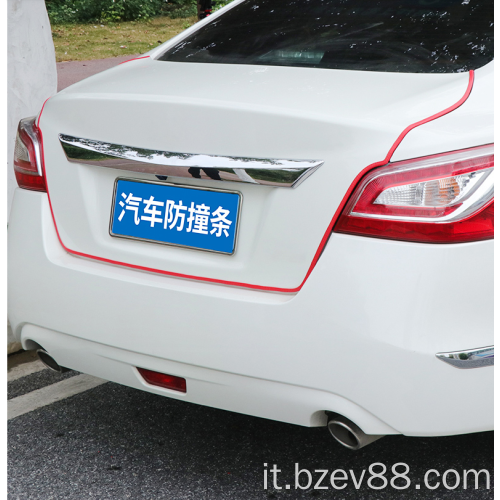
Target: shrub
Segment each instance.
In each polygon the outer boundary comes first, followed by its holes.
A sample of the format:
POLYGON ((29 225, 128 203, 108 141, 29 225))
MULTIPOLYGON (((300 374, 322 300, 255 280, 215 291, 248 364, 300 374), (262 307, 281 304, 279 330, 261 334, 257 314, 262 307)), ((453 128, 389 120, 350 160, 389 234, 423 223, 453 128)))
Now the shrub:
MULTIPOLYGON (((180 18, 189 17, 197 15, 197 4, 196 0, 169 0, 164 9, 167 15, 172 18, 180 18)), ((212 10, 215 11, 229 3, 232 0, 212 0, 212 10)))
POLYGON ((213 7, 213 11, 217 10, 221 8, 231 2, 233 0, 212 0, 213 7))
POLYGON ((165 5, 164 10, 165 14, 172 18, 182 18, 189 17, 197 15, 197 0, 169 0, 165 5))
POLYGON ((163 13, 166 4, 166 0, 46 0, 46 5, 50 20, 52 24, 70 23, 101 22, 114 22, 147 19, 154 17, 163 13))
MULTIPOLYGON (((159 15, 167 15, 172 18, 181 18, 195 16, 197 12, 197 0, 191 0, 66 0, 46 0, 47 9, 51 23, 55 24, 103 22, 115 22, 137 20, 146 20, 159 15)), ((231 0, 213 0, 213 11, 227 4, 231 0)))

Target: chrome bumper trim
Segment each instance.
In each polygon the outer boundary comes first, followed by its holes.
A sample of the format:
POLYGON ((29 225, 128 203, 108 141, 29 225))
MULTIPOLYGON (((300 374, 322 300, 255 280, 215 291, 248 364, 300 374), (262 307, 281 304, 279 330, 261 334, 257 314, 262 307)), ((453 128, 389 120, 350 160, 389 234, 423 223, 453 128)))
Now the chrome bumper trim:
POLYGON ((181 153, 138 148, 75 137, 59 133, 59 139, 67 158, 71 162, 134 172, 151 174, 163 177, 177 177, 238 182, 265 185, 269 186, 295 188, 325 162, 318 160, 263 159, 259 158, 233 157, 199 154, 181 153))
POLYGON ((488 346, 490 347, 479 348, 468 350, 449 352, 443 352, 435 354, 437 358, 457 368, 464 369, 485 367, 494 365, 494 346, 488 346))

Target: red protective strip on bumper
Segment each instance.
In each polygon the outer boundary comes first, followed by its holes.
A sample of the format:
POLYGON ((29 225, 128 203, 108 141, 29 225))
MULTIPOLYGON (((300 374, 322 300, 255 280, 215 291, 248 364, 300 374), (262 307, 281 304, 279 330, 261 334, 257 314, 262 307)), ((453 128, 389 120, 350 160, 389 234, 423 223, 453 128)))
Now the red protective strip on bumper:
MULTIPOLYGON (((43 135, 40 128, 40 134, 42 138, 42 166, 47 185, 47 191, 51 213, 59 242, 66 251, 74 255, 92 259, 110 264, 128 267, 133 269, 161 274, 173 277, 196 280, 229 286, 234 286, 265 291, 288 293, 295 293, 300 291, 312 272, 330 236, 336 221, 343 209, 347 201, 360 179, 370 170, 388 163, 399 145, 405 137, 412 129, 441 117, 455 110, 465 102, 471 93, 474 81, 474 71, 470 70, 469 75, 469 80, 467 88, 461 99, 448 108, 427 118, 414 123, 405 128, 398 137, 383 160, 371 164, 361 171, 352 182, 335 213, 320 243, 305 277, 299 286, 295 288, 282 288, 250 284, 189 275, 156 269, 117 261, 87 254, 70 249, 64 245, 58 230, 51 201, 45 168, 43 141, 43 135)), ((37 126, 39 127, 41 116, 48 98, 44 103, 38 117, 37 126)))
POLYGON ((145 59, 151 57, 149 56, 140 56, 142 57, 138 57, 127 60, 120 63, 119 64, 119 65, 129 62, 141 59, 145 59))

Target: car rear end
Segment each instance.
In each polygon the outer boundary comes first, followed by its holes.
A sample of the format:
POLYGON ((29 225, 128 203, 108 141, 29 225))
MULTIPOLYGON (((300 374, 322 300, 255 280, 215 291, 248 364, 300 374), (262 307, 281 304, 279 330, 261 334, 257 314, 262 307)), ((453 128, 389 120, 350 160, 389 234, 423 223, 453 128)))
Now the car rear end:
POLYGON ((61 365, 154 393, 229 410, 309 426, 325 425, 330 413, 344 416, 370 435, 397 434, 428 436, 475 432, 492 428, 492 335, 493 167, 491 8, 487 3, 444 2, 433 8, 408 4, 396 10, 388 3, 340 5, 317 1, 299 10, 293 2, 254 0, 234 3, 150 54, 78 83, 49 100, 36 118, 21 122, 15 164, 20 189, 16 191, 9 226, 9 319, 24 348, 42 348, 61 365), (463 404, 469 394, 475 394, 474 404, 463 404))

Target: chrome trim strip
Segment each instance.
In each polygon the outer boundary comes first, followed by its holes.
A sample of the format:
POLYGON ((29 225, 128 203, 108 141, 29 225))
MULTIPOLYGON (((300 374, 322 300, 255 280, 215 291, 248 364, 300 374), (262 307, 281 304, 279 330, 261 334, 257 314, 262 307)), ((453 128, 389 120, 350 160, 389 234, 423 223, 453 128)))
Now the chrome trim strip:
POLYGON ((494 365, 494 346, 487 347, 460 351, 446 352, 437 353, 435 357, 457 368, 464 369, 485 367, 494 365))
POLYGON ((325 162, 321 160, 301 160, 236 157, 171 152, 138 148, 59 134, 59 139, 67 158, 71 162, 92 165, 102 167, 168 177, 177 177, 250 183, 270 186, 295 188, 325 162))

